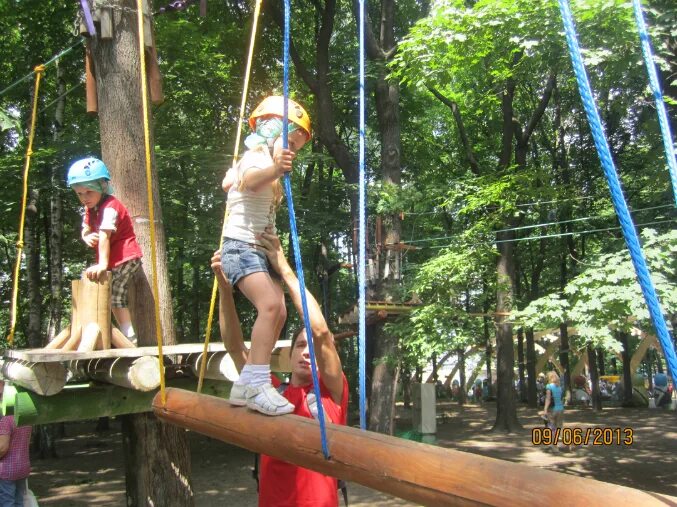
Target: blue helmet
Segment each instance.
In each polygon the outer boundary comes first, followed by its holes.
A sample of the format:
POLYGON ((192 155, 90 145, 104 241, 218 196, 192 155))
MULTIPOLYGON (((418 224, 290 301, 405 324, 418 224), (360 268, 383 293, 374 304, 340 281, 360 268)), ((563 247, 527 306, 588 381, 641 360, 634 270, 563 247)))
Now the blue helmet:
POLYGON ((74 162, 69 168, 67 176, 67 185, 70 187, 77 184, 102 179, 110 180, 110 174, 105 164, 99 159, 92 157, 88 157, 74 162))

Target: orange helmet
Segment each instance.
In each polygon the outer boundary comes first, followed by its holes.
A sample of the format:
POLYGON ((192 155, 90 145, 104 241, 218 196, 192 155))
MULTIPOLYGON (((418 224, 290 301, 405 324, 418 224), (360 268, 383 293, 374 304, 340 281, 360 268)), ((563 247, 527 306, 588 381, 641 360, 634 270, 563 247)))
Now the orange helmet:
MULTIPOLYGON (((250 116, 249 121, 250 128, 254 131, 256 130, 256 122, 258 118, 269 116, 283 117, 284 98, 281 96, 269 96, 260 103, 250 116)), ((311 131, 311 120, 305 109, 293 100, 288 99, 288 120, 300 127, 306 134, 309 141, 312 136, 311 131)))

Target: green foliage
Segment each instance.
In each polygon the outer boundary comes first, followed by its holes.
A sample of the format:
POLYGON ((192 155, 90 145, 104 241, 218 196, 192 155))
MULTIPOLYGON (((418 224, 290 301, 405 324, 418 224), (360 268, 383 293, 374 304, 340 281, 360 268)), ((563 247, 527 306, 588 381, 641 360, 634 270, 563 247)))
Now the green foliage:
MULTIPOLYGON (((551 294, 532 302, 513 318, 525 327, 542 328, 555 327, 564 322, 575 327, 582 343, 591 343, 596 346, 606 347, 618 351, 621 347, 614 337, 616 331, 629 332, 633 326, 651 332, 652 324, 628 251, 624 248, 602 255, 586 263, 587 269, 567 284, 562 295, 551 294)), ((674 309, 677 302, 677 230, 659 234, 650 228, 642 232, 644 254, 650 267, 653 282, 661 300, 664 310, 674 309)))

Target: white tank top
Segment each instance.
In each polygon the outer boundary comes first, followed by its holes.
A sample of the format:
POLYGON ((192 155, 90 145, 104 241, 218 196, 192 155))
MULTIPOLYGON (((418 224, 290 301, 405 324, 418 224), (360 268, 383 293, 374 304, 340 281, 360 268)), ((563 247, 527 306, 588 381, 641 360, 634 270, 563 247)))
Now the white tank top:
POLYGON ((260 244, 255 235, 262 233, 267 226, 272 226, 273 233, 276 233, 275 226, 275 198, 272 183, 255 192, 247 189, 239 189, 241 177, 250 168, 264 169, 273 165, 273 160, 267 147, 263 147, 247 151, 237 165, 236 178, 228 193, 227 201, 228 217, 223 230, 223 236, 253 244, 260 244))

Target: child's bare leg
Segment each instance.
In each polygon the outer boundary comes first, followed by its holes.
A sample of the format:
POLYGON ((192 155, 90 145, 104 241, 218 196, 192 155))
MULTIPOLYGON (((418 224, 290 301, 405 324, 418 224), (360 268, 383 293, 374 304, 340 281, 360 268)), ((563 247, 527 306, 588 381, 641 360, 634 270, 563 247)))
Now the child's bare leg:
POLYGON ((261 272, 248 275, 240 280, 238 287, 257 309, 257 317, 251 332, 251 348, 247 363, 253 365, 269 365, 272 351, 277 340, 282 326, 286 318, 286 309, 284 303, 284 295, 281 287, 271 279, 268 273, 261 272))
POLYGON ((284 294, 281 287, 271 279, 267 273, 260 272, 245 276, 237 285, 243 293, 256 307, 258 315, 252 330, 251 341, 251 348, 247 363, 243 369, 240 378, 233 387, 231 391, 231 402, 242 404, 242 387, 246 385, 244 391, 245 403, 249 408, 268 415, 281 415, 293 412, 294 406, 285 399, 271 384, 270 375, 270 359, 273 348, 286 318, 286 311, 284 303, 284 294))

